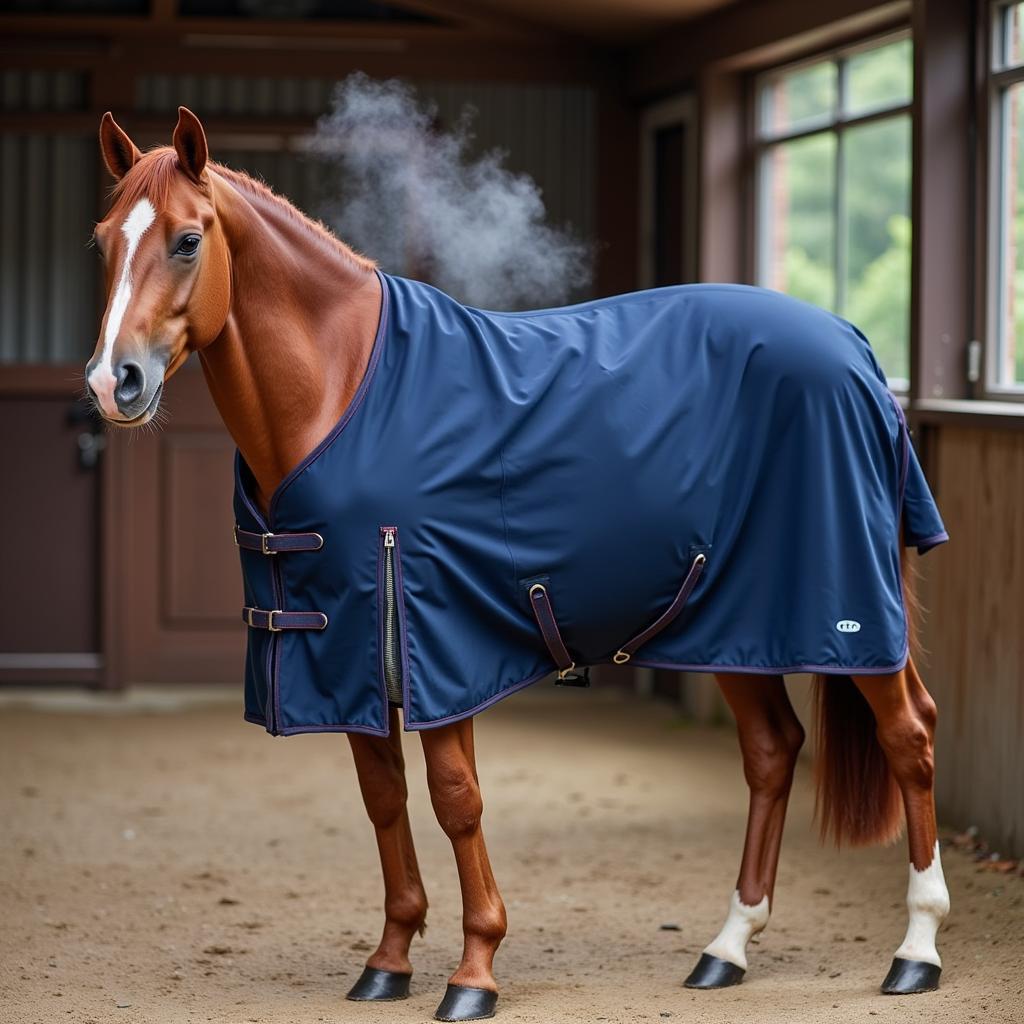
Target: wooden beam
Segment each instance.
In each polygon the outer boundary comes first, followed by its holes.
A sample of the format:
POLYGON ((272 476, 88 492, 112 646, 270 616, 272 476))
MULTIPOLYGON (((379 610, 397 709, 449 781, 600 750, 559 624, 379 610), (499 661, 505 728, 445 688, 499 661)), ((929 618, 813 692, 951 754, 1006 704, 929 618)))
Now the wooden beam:
MULTIPOLYGON (((217 36, 203 35, 178 38, 164 34, 147 37, 117 36, 80 42, 76 50, 68 39, 53 53, 33 46, 13 47, 3 58, 7 68, 95 71, 108 77, 131 74, 160 73, 171 75, 208 74, 339 79, 358 69, 374 77, 396 77, 467 81, 572 82, 588 84, 604 74, 604 55, 583 44, 560 44, 551 40, 536 41, 484 39, 453 33, 428 35, 360 38, 354 39, 290 37, 279 40, 242 36, 260 44, 257 48, 229 45, 217 36)), ((134 95, 125 89, 121 102, 134 103, 134 95)))
POLYGON ((814 5, 803 0, 764 0, 753 13, 749 4, 735 4, 689 23, 684 27, 632 51, 626 85, 631 96, 651 98, 669 93, 695 81, 700 71, 713 65, 719 70, 741 70, 752 66, 782 62, 802 53, 837 45, 868 32, 886 29, 906 20, 910 7, 908 0, 900 0, 879 4, 877 0, 832 0, 814 5))
POLYGON ((329 20, 321 19, 273 19, 212 17, 96 16, 67 15, 53 16, 0 14, 0 37, 7 38, 18 35, 60 35, 91 37, 165 35, 170 31, 176 34, 206 34, 240 36, 343 38, 402 36, 460 35, 482 38, 558 39, 560 33, 537 26, 531 31, 502 22, 496 23, 450 21, 439 24, 416 21, 329 20))
POLYGON ((151 0, 150 15, 151 20, 163 27, 165 27, 177 17, 178 7, 178 0, 151 0))
POLYGON ((740 76, 734 73, 708 71, 701 77, 699 92, 700 158, 699 243, 698 266, 699 280, 706 282, 742 282, 748 279, 748 261, 745 257, 746 148, 743 91, 740 76))
POLYGON ((520 15, 481 7, 475 0, 398 0, 394 6, 442 20, 449 20, 464 27, 472 27, 489 32, 496 31, 533 37, 559 34, 556 29, 520 15))
POLYGON ((911 269, 911 398, 952 399, 967 397, 966 347, 972 333, 973 239, 971 116, 974 92, 972 75, 973 17, 970 4, 950 4, 941 0, 915 0, 913 14, 914 67, 912 216, 913 226, 911 269))

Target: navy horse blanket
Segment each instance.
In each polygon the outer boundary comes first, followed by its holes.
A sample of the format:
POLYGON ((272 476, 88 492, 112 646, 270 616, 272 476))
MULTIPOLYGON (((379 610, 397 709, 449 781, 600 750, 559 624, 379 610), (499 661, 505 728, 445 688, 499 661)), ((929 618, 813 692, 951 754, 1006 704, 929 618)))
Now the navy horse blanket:
POLYGON ((372 356, 357 395, 328 437, 281 482, 264 518, 251 498, 256 489, 243 459, 237 457, 235 509, 248 629, 245 716, 275 734, 337 730, 387 735, 389 703, 402 705, 405 729, 428 728, 468 716, 557 669, 571 681, 580 667, 614 661, 683 671, 891 673, 906 664, 907 628, 900 574, 900 544, 926 549, 948 539, 901 415, 865 336, 838 316, 774 292, 745 286, 693 285, 645 291, 564 308, 509 314, 470 309, 426 284, 381 274, 384 296, 372 356))

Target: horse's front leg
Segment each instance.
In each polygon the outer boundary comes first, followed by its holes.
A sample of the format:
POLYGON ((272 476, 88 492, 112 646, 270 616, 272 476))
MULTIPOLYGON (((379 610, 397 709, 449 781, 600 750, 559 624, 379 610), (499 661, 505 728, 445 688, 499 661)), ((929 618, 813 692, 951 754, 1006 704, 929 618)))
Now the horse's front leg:
POLYGON ((905 669, 895 675, 854 677, 855 683, 869 703, 876 720, 877 736, 903 798, 907 824, 910 864, 907 900, 909 919, 907 932, 881 988, 884 994, 909 994, 937 989, 942 966, 935 942, 938 929, 949 910, 950 903, 940 860, 934 800, 934 740, 937 708, 909 658, 905 669))
POLYGON ((507 928, 506 911, 494 880, 481 829, 482 802, 475 761, 472 718, 423 732, 422 737, 429 791, 438 822, 451 841, 457 865, 463 902, 464 949, 460 963, 450 979, 446 994, 435 1014, 436 1020, 463 1021, 493 1016, 498 993, 492 969, 494 956, 507 928))
POLYGON ((374 826, 382 867, 385 892, 385 924, 379 945, 367 960, 366 969, 347 995, 352 1000, 391 1000, 405 998, 408 994, 412 969, 408 955, 411 942, 417 932, 422 934, 426 926, 427 899, 420 876, 406 807, 407 791, 401 741, 401 729, 397 711, 393 707, 390 711, 390 735, 386 738, 349 734, 361 791, 368 814, 374 826))
POLYGON ((781 676, 718 675, 717 681, 736 718, 739 739, 750 796, 746 837, 738 880, 730 902, 729 912, 720 933, 706 948, 684 985, 691 988, 719 988, 740 983, 747 967, 746 947, 751 937, 767 925, 772 900, 786 810, 797 756, 804 740, 804 731, 791 705, 781 676))

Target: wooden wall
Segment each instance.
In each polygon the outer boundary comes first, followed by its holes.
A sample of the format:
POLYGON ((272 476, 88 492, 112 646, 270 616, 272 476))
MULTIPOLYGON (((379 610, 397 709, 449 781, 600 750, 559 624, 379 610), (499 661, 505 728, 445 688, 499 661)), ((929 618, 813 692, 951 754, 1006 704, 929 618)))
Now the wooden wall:
POLYGON ((1024 856, 1024 523, 1024 431, 944 424, 931 430, 927 440, 928 472, 952 541, 920 560, 922 578, 919 590, 927 612, 922 638, 926 651, 924 677, 939 706, 937 797, 940 820, 961 828, 976 824, 988 841, 1001 844, 1003 855, 1024 856))

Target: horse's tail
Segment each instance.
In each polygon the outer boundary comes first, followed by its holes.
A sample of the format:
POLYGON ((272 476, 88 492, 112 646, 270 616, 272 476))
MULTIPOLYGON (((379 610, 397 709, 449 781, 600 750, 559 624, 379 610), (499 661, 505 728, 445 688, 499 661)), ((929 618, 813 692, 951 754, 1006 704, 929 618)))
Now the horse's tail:
MULTIPOLYGON (((823 842, 831 837, 837 844, 865 845, 891 842, 900 836, 903 824, 903 806, 901 796, 876 735, 876 724, 870 707, 849 676, 819 676, 815 676, 816 757, 816 816, 823 842)), ((914 592, 914 570, 904 554, 901 558, 903 588, 911 653, 916 650, 918 605, 914 592)))

